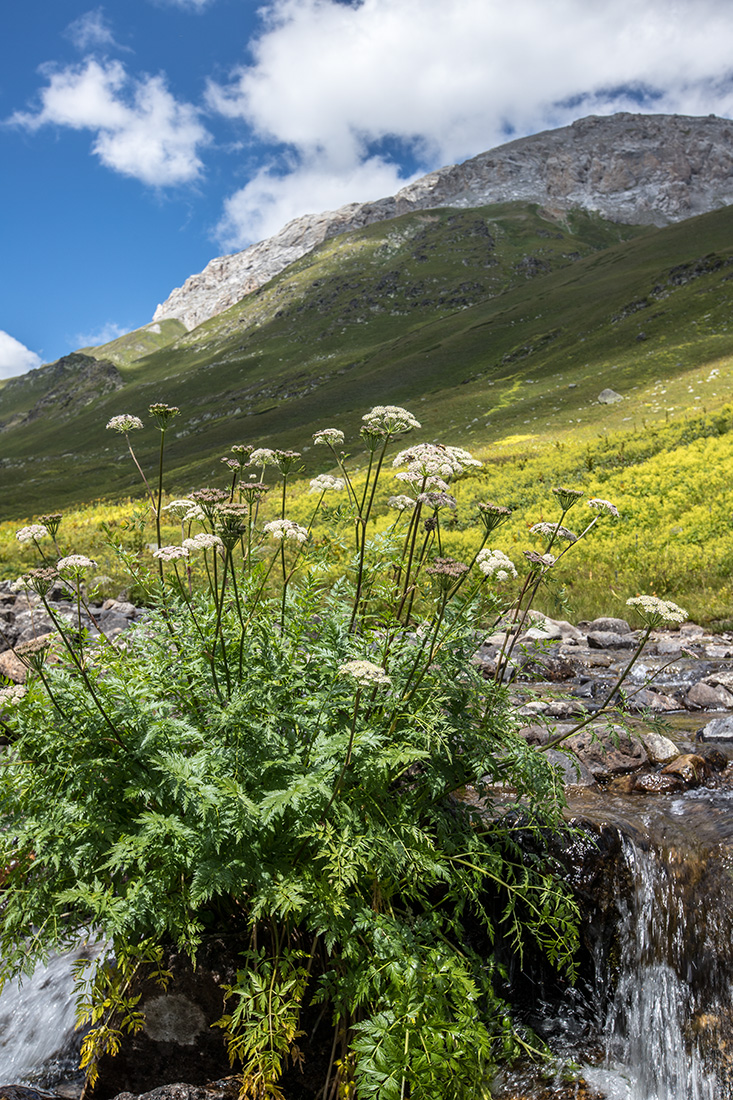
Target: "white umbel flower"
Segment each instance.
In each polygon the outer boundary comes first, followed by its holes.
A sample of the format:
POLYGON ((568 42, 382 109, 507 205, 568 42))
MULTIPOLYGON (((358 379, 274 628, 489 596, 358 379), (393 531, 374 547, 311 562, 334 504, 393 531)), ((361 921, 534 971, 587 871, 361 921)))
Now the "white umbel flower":
POLYGON ((688 617, 688 612, 671 601, 663 600, 651 595, 641 595, 636 597, 629 598, 626 602, 628 607, 632 607, 647 625, 652 628, 665 623, 683 623, 688 617))
POLYGON ((345 480, 328 474, 322 474, 310 480, 310 493, 323 493, 329 491, 343 491, 345 488, 345 480))
POLYGON ((341 676, 346 676, 354 680, 360 687, 381 686, 387 686, 391 685, 391 679, 382 667, 366 660, 353 660, 340 666, 337 673, 341 676))
POLYGON ((291 520, 285 519, 270 521, 264 527, 264 532, 270 535, 277 540, 292 540, 303 543, 308 539, 308 530, 304 527, 291 520))
POLYGON ((500 582, 517 576, 517 571, 513 563, 506 554, 499 550, 493 550, 487 548, 480 550, 476 557, 476 564, 479 570, 487 577, 495 577, 500 582))
POLYGON ((48 536, 49 532, 46 526, 42 524, 32 524, 23 527, 16 531, 15 536, 18 541, 22 543, 34 541, 48 536))

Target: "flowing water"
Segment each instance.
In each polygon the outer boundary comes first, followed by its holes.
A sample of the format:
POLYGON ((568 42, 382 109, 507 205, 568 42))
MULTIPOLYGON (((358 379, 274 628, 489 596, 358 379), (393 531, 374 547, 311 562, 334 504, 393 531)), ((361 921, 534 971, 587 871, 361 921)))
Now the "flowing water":
MULTIPOLYGON (((0 1084, 25 1084, 45 1088, 53 1088, 62 1084, 80 1084, 81 1075, 78 1070, 78 1036, 75 1032, 75 1005, 73 997, 72 964, 87 953, 87 947, 81 947, 75 951, 51 958, 47 965, 39 965, 31 976, 18 983, 7 983, 0 995, 0 1084)), ((67 1094, 74 1095, 73 1086, 67 1094)))
POLYGON ((595 969, 581 986, 559 1001, 543 1003, 531 1021, 566 1064, 551 1081, 533 1071, 510 1076, 498 1095, 516 1100, 581 1097, 596 1100, 733 1100, 733 791, 700 789, 678 797, 613 797, 596 793, 579 795, 571 805, 576 819, 617 830, 622 839, 614 873, 617 889, 613 940, 596 938, 595 969), (580 1065, 584 1084, 567 1086, 568 1064, 580 1065))

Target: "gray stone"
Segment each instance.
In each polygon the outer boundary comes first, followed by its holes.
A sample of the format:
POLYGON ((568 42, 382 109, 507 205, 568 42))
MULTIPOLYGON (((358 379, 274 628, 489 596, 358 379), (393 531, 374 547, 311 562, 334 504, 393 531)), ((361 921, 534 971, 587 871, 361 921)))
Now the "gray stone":
POLYGON ((612 404, 624 400, 623 396, 612 389, 606 387, 598 396, 597 401, 602 404, 612 404))
POLYGON ((721 686, 733 694, 733 671, 722 669, 709 674, 704 678, 703 682, 708 684, 721 686))
POLYGON ((605 650, 608 649, 632 649, 636 647, 636 642, 633 636, 629 634, 621 634, 610 631, 603 631, 599 630, 589 632, 587 638, 588 646, 595 649, 605 650))
POLYGON ((702 731, 701 738, 704 741, 729 741, 733 742, 733 716, 726 716, 713 719, 705 725, 702 731))
POLYGON ((600 778, 632 771, 642 767, 649 762, 649 756, 641 740, 620 727, 603 726, 599 728, 588 727, 568 739, 566 747, 571 748, 582 762, 586 764, 596 778, 600 778))
POLYGON ((547 761, 551 764, 561 769, 564 786, 594 787, 597 785, 595 777, 591 769, 570 751, 563 751, 559 749, 550 749, 544 754, 547 761))
POLYGON ((631 633, 631 628, 628 622, 624 619, 609 617, 600 617, 587 624, 588 632, 612 632, 618 634, 625 635, 631 633))
POLYGON ((733 695, 722 685, 713 686, 710 682, 701 681, 691 687, 684 697, 685 705, 690 709, 706 709, 711 710, 730 709, 733 705, 733 695))
POLYGON ((666 764, 672 761, 680 754, 676 745, 668 738, 653 731, 645 731, 640 734, 640 738, 648 754, 650 761, 655 764, 666 764))

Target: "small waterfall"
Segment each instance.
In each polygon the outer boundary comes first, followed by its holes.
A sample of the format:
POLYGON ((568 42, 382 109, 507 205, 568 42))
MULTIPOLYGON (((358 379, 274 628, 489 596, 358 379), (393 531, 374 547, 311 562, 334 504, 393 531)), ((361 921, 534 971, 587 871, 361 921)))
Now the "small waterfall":
POLYGON ((733 1100, 733 886, 731 854, 726 844, 701 851, 696 845, 643 847, 626 837, 622 845, 631 885, 629 896, 619 902, 620 921, 615 954, 616 981, 602 1027, 606 1050, 606 1070, 589 1070, 585 1079, 608 1096, 620 1100, 733 1100))
POLYGON ((0 1085, 24 1083, 49 1086, 74 1076, 78 1067, 78 1052, 74 1047, 75 1004, 73 994, 72 964, 87 952, 79 949, 63 955, 52 957, 46 965, 39 965, 31 976, 18 983, 7 983, 0 995, 0 1085))

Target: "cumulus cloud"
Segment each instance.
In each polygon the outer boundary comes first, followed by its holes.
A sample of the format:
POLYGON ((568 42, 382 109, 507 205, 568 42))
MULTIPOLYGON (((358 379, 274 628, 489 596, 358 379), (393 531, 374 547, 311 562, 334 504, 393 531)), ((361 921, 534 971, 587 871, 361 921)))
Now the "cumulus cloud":
POLYGON ((41 365, 42 360, 39 355, 25 347, 22 343, 4 331, 0 329, 0 378, 4 379, 18 376, 41 365))
POLYGON ((83 64, 49 71, 48 84, 40 93, 41 107, 35 112, 16 112, 9 121, 30 131, 49 125, 96 132, 92 150, 106 167, 154 186, 166 186, 190 182, 200 177, 203 167, 198 150, 211 139, 193 106, 176 100, 168 90, 163 76, 130 77, 121 62, 87 59, 83 64))
POLYGON ((368 187, 376 172, 374 199, 383 191, 391 169, 384 148, 416 160, 424 170, 466 158, 514 137, 567 123, 584 114, 622 110, 733 115, 731 80, 733 22, 727 0, 648 0, 641 6, 634 0, 515 0, 510 4, 470 0, 366 0, 354 5, 331 0, 270 0, 261 34, 250 44, 251 62, 232 73, 229 82, 209 84, 207 100, 210 110, 247 124, 259 139, 287 152, 288 167, 261 172, 229 201, 220 230, 229 242, 255 240, 262 227, 306 211, 312 195, 317 210, 325 206, 312 191, 320 169, 336 205, 368 187))

